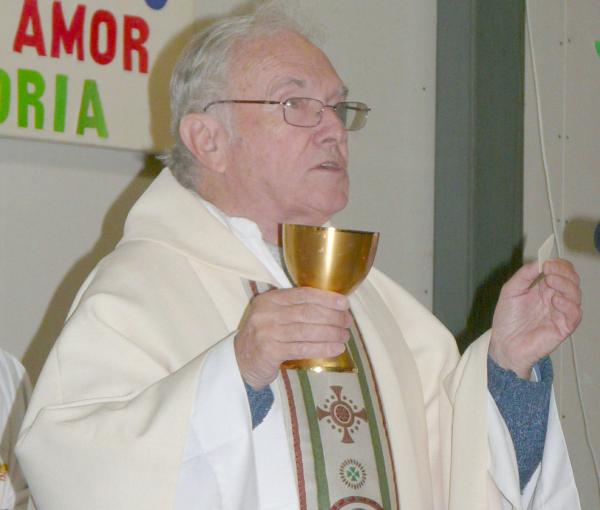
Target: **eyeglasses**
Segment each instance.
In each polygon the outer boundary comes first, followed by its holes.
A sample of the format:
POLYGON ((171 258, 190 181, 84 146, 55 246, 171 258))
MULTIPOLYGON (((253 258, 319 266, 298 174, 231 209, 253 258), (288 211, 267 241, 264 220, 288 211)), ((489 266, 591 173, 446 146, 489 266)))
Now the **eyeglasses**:
POLYGON ((359 130, 365 125, 370 108, 366 104, 359 102, 349 102, 345 101, 339 102, 334 105, 327 105, 317 99, 302 97, 294 97, 281 101, 259 100, 223 100, 213 101, 204 107, 203 112, 206 112, 212 105, 233 103, 240 104, 260 104, 281 105, 283 108, 283 113, 284 119, 288 124, 299 127, 315 127, 321 122, 324 110, 329 107, 334 111, 346 130, 351 131, 359 130))

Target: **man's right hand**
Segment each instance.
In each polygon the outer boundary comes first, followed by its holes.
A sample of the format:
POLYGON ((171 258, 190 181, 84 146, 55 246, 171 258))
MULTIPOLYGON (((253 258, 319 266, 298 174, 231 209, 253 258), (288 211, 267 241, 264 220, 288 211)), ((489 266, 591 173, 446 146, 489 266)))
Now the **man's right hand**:
POLYGON ((244 381, 257 391, 261 389, 276 379, 280 364, 287 360, 310 358, 327 358, 334 357, 342 353, 349 338, 349 328, 352 322, 348 300, 344 295, 312 288, 303 287, 299 288, 272 290, 261 294, 251 300, 240 323, 239 329, 234 341, 235 352, 239 368, 244 381))

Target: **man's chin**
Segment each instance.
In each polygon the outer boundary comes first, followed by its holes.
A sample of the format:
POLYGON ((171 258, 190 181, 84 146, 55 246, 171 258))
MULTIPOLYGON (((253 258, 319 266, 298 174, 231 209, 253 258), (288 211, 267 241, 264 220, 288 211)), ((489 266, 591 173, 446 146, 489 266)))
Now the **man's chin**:
POLYGON ((326 206, 319 210, 320 214, 321 212, 320 220, 316 220, 315 226, 322 225, 326 223, 336 214, 342 211, 347 206, 348 202, 348 196, 344 195, 334 200, 328 202, 326 206))
POLYGON ((333 196, 329 195, 320 197, 319 201, 313 201, 310 203, 306 203, 300 208, 293 210, 288 210, 286 214, 280 216, 280 219, 286 218, 279 223, 289 223, 302 224, 312 226, 320 226, 328 222, 332 216, 341 211, 345 208, 348 202, 348 195, 344 193, 340 193, 333 196))

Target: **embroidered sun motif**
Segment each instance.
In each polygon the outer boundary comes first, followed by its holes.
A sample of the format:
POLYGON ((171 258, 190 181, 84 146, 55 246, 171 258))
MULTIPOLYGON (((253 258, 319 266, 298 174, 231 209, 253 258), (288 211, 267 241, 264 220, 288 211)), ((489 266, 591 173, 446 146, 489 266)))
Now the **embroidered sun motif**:
POLYGON ((339 473, 341 481, 348 487, 355 490, 360 489, 365 484, 367 476, 366 471, 362 464, 354 459, 347 459, 340 465, 339 473))
POLYGON ((358 431, 360 423, 358 419, 367 422, 367 414, 364 408, 359 410, 358 406, 350 399, 342 394, 343 389, 342 386, 331 386, 331 390, 333 391, 333 395, 326 399, 323 408, 316 406, 318 421, 325 419, 327 423, 331 425, 332 429, 336 429, 342 433, 342 443, 353 443, 352 433, 358 431))

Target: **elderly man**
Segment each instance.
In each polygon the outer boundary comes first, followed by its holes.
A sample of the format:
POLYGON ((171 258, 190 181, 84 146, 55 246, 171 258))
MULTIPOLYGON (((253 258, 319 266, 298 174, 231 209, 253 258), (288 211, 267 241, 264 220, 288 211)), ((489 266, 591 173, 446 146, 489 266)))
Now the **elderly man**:
POLYGON ((19 454, 39 509, 337 509, 472 510, 507 508, 578 508, 578 498, 550 391, 551 367, 547 355, 573 331, 581 317, 578 277, 569 263, 557 259, 544 265, 545 278, 537 284, 537 265, 524 266, 505 286, 495 313, 493 328, 459 358, 452 336, 418 303, 376 269, 351 297, 309 288, 291 288, 279 262, 278 229, 282 222, 321 225, 345 206, 349 195, 347 131, 363 127, 367 105, 347 101, 348 90, 324 54, 287 17, 265 8, 252 15, 225 20, 197 36, 178 63, 172 82, 173 125, 177 141, 165 169, 133 208, 127 220, 124 237, 114 252, 99 264, 80 291, 63 332, 49 358, 33 398, 20 441, 19 454), (348 343, 358 369, 355 374, 311 373, 279 369, 284 360, 338 355, 348 343))

